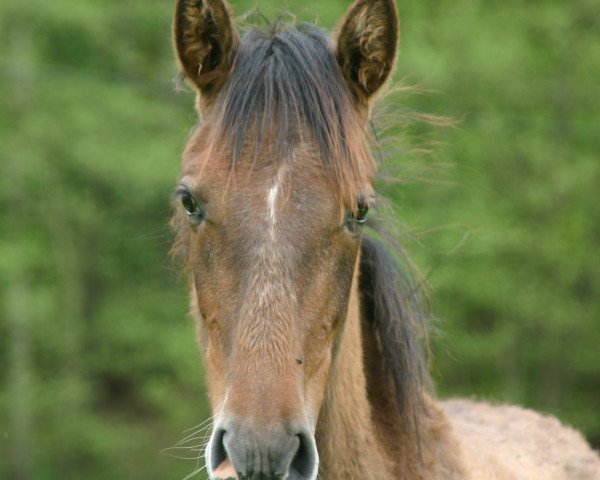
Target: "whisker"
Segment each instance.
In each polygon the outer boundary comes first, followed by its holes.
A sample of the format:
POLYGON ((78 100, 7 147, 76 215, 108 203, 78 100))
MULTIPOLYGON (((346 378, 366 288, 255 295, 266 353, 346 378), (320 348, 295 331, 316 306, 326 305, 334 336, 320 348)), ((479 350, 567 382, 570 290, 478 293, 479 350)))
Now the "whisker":
POLYGON ((197 444, 188 446, 179 446, 169 447, 162 450, 162 452, 166 452, 174 450, 188 450, 201 449, 205 447, 209 443, 205 439, 201 439, 204 440, 197 444))
POLYGON ((195 429, 201 428, 205 425, 210 422, 214 419, 214 416, 211 416, 199 424, 193 427, 187 428, 189 429, 184 430, 184 433, 195 429))
MULTIPOLYGON (((203 422, 207 425, 200 427, 192 427, 193 429, 193 431, 177 443, 176 446, 182 445, 192 440, 198 439, 197 435, 202 433, 202 431, 205 431, 204 438, 208 435, 208 433, 213 427, 212 417, 209 422, 203 422)), ((185 431, 186 432, 192 430, 191 428, 185 431)))
POLYGON ((203 435, 201 435, 201 432, 196 432, 188 436, 182 440, 178 442, 175 446, 176 447, 182 446, 188 443, 198 440, 206 439, 208 435, 208 431, 203 435))
POLYGON ((172 453, 162 452, 169 456, 169 457, 181 460, 197 460, 198 458, 198 456, 197 455, 191 456, 185 456, 173 454, 172 453))
POLYGON ((184 478, 183 480, 189 480, 195 476, 196 475, 202 472, 206 467, 207 466, 203 466, 199 468, 197 468, 185 477, 184 478))
POLYGON ((186 443, 190 443, 194 442, 198 440, 202 442, 206 442, 207 435, 203 435, 205 436, 197 436, 189 439, 189 440, 184 443, 181 442, 177 444, 173 447, 168 447, 171 448, 192 448, 197 445, 195 445, 187 446, 186 443))

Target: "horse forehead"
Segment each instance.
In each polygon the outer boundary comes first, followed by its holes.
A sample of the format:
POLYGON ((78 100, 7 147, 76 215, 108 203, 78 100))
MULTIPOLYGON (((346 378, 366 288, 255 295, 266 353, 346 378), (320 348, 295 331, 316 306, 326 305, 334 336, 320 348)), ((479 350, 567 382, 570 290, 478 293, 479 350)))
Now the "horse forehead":
POLYGON ((217 205, 218 213, 226 223, 253 224, 258 226, 265 223, 285 225, 285 213, 296 214, 296 218, 289 224, 300 226, 298 220, 303 219, 302 226, 307 227, 311 219, 306 217, 305 212, 315 212, 314 216, 325 222, 330 218, 336 218, 340 208, 340 199, 322 162, 316 146, 306 141, 298 143, 285 158, 268 152, 274 151, 268 145, 258 154, 251 142, 234 165, 228 155, 211 149, 208 137, 209 129, 200 127, 192 136, 184 154, 182 176, 192 178, 192 183, 200 186, 212 203, 217 205))
POLYGON ((222 164, 214 168, 202 168, 199 174, 203 184, 210 184, 215 194, 223 201, 227 214, 238 220, 236 212, 242 215, 249 215, 249 220, 257 215, 265 218, 271 223, 276 222, 281 214, 285 212, 299 214, 304 217, 303 211, 307 208, 319 212, 323 221, 333 213, 338 213, 340 201, 328 175, 319 161, 313 158, 294 154, 291 159, 263 159, 256 161, 249 159, 228 167, 222 164))
POLYGON ((284 162, 253 174, 254 177, 246 188, 241 188, 242 195, 247 197, 249 201, 253 201, 263 213, 264 218, 271 227, 275 227, 280 224, 284 226, 284 214, 293 214, 296 222, 292 222, 292 226, 299 220, 304 220, 305 227, 314 218, 309 212, 318 212, 322 222, 326 222, 329 216, 338 212, 338 199, 327 178, 321 166, 309 162, 301 163, 296 161, 284 162))

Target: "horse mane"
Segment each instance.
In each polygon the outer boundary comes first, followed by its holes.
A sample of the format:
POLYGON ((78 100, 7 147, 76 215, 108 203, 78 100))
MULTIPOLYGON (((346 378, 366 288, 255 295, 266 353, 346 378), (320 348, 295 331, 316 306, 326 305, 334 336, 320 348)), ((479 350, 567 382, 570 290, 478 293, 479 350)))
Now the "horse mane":
POLYGON ((280 19, 267 26, 251 25, 243 35, 235 59, 232 71, 215 105, 215 123, 213 148, 229 152, 232 166, 241 160, 243 149, 254 148, 252 158, 257 161, 265 145, 274 145, 276 152, 266 152, 269 161, 292 161, 295 147, 307 139, 315 144, 325 171, 345 203, 355 205, 357 185, 373 179, 375 167, 366 139, 367 135, 355 107, 353 97, 337 63, 333 43, 325 31, 315 25, 307 23, 291 24, 280 19), (253 145, 247 145, 249 137, 254 140, 253 145))
MULTIPOLYGON (((420 336, 427 336, 427 321, 420 304, 418 288, 412 284, 411 276, 383 242, 365 234, 362 239, 359 288, 361 295, 363 321, 374 335, 383 365, 382 369, 401 420, 403 432, 408 441, 407 447, 420 451, 421 430, 423 418, 426 413, 424 393, 430 382, 426 357, 421 346, 420 336)), ((394 241, 393 245, 398 257, 405 258, 404 253, 394 241)))

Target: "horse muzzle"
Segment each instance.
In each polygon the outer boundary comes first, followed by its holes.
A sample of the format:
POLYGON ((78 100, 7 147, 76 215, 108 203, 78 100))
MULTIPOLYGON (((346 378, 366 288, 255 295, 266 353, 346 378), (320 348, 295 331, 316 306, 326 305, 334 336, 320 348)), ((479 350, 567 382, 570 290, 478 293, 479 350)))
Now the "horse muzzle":
POLYGON ((313 435, 306 428, 289 425, 255 428, 241 422, 225 422, 221 425, 216 427, 212 435, 206 451, 206 459, 211 478, 216 479, 236 478, 240 480, 316 480, 318 468, 318 455, 313 435))

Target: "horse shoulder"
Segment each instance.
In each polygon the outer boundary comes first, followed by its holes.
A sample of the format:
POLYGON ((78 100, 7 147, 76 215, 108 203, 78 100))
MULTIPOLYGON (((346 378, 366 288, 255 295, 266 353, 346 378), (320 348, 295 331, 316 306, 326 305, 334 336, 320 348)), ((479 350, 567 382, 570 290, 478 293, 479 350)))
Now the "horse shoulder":
POLYGON ((600 458, 585 441, 580 433, 561 424, 556 418, 540 414, 530 410, 514 406, 498 405, 459 399, 441 401, 441 406, 448 417, 453 434, 459 445, 460 453, 470 474, 467 478, 480 479, 513 480, 600 480, 600 458))

